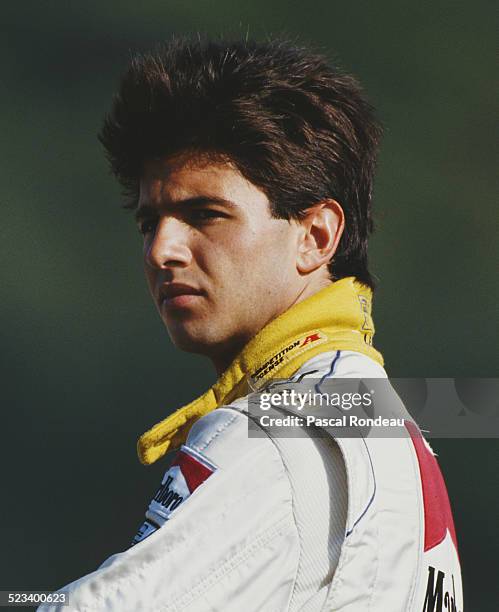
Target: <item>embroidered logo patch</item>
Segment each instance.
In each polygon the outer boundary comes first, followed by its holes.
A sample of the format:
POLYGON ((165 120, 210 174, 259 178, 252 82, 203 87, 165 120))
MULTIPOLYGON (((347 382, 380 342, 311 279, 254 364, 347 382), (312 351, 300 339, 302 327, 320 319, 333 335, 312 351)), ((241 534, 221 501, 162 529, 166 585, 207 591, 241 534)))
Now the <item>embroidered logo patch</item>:
POLYGON ((318 329, 309 333, 309 335, 298 338, 276 353, 269 359, 251 375, 251 379, 257 381, 267 377, 272 374, 275 374, 278 369, 288 360, 294 358, 309 349, 328 340, 327 336, 318 329))
POLYGON ((132 546, 143 540, 159 528, 169 519, 171 515, 197 488, 215 472, 217 468, 204 457, 192 449, 183 445, 169 468, 164 475, 161 483, 152 500, 146 513, 146 519, 139 529, 132 542, 132 546))

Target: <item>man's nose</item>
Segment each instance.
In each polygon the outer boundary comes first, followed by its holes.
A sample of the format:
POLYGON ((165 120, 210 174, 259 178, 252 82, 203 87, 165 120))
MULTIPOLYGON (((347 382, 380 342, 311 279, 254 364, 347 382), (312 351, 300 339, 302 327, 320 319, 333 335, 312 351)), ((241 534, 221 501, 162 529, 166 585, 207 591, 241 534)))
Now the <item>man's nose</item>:
POLYGON ((192 255, 187 242, 189 228, 179 220, 174 217, 163 217, 158 222, 148 241, 146 238, 145 249, 145 261, 148 266, 161 269, 176 266, 186 266, 191 262, 192 255))

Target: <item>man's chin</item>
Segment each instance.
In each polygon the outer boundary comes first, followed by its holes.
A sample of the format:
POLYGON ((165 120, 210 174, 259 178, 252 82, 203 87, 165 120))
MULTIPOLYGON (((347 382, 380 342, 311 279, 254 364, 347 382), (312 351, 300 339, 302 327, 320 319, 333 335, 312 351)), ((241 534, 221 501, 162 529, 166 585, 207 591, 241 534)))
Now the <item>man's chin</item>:
POLYGON ((211 353, 210 348, 213 344, 212 340, 204 336, 206 334, 189 332, 188 330, 175 328, 176 329, 167 328, 170 337, 175 347, 183 351, 191 353, 209 356, 211 353))

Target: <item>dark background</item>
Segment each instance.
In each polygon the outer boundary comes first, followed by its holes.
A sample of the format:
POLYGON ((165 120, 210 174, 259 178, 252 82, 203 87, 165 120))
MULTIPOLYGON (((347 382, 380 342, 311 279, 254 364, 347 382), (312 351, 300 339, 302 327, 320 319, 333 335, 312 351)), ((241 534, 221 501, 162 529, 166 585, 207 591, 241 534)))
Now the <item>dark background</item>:
MULTIPOLYGON (((383 351, 389 375, 411 377, 498 376, 498 212, 493 197, 498 160, 493 155, 494 12, 492 2, 408 1, 348 2, 276 0, 199 2, 161 1, 58 1, 2 3, 0 47, 1 121, 0 251, 2 256, 1 305, 2 364, 0 589, 54 589, 96 568, 107 556, 128 546, 165 466, 141 467, 134 452, 137 437, 158 420, 205 389, 214 379, 211 367, 199 358, 175 352, 149 299, 141 273, 140 239, 129 215, 120 209, 120 191, 109 174, 96 135, 120 74, 132 50, 145 49, 175 33, 202 32, 259 38, 281 33, 322 50, 361 78, 386 127, 376 190, 377 233, 372 243, 372 266, 380 282, 375 304, 378 347, 383 351)), ((497 554, 498 444, 496 440, 434 440, 453 504, 460 545, 467 611, 496 610, 497 554)))

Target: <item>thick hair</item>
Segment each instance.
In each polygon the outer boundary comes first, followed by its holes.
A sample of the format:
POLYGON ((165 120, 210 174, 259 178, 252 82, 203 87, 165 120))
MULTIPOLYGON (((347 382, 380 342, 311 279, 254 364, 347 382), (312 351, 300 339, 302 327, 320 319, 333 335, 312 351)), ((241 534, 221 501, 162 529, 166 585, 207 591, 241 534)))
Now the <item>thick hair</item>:
POLYGON ((351 276, 373 288, 373 281, 368 270, 367 255, 368 238, 373 228, 371 211, 372 189, 378 143, 381 136, 381 128, 358 82, 351 76, 328 64, 324 57, 282 41, 259 43, 246 41, 220 42, 180 39, 168 43, 152 53, 134 56, 122 79, 110 112, 105 118, 99 138, 105 148, 112 170, 128 195, 137 200, 141 173, 145 159, 185 152, 214 155, 230 159, 244 176, 267 195, 273 216, 288 219, 302 217, 305 211, 322 200, 333 199, 339 202, 345 213, 346 228, 329 269, 333 279, 351 276))

